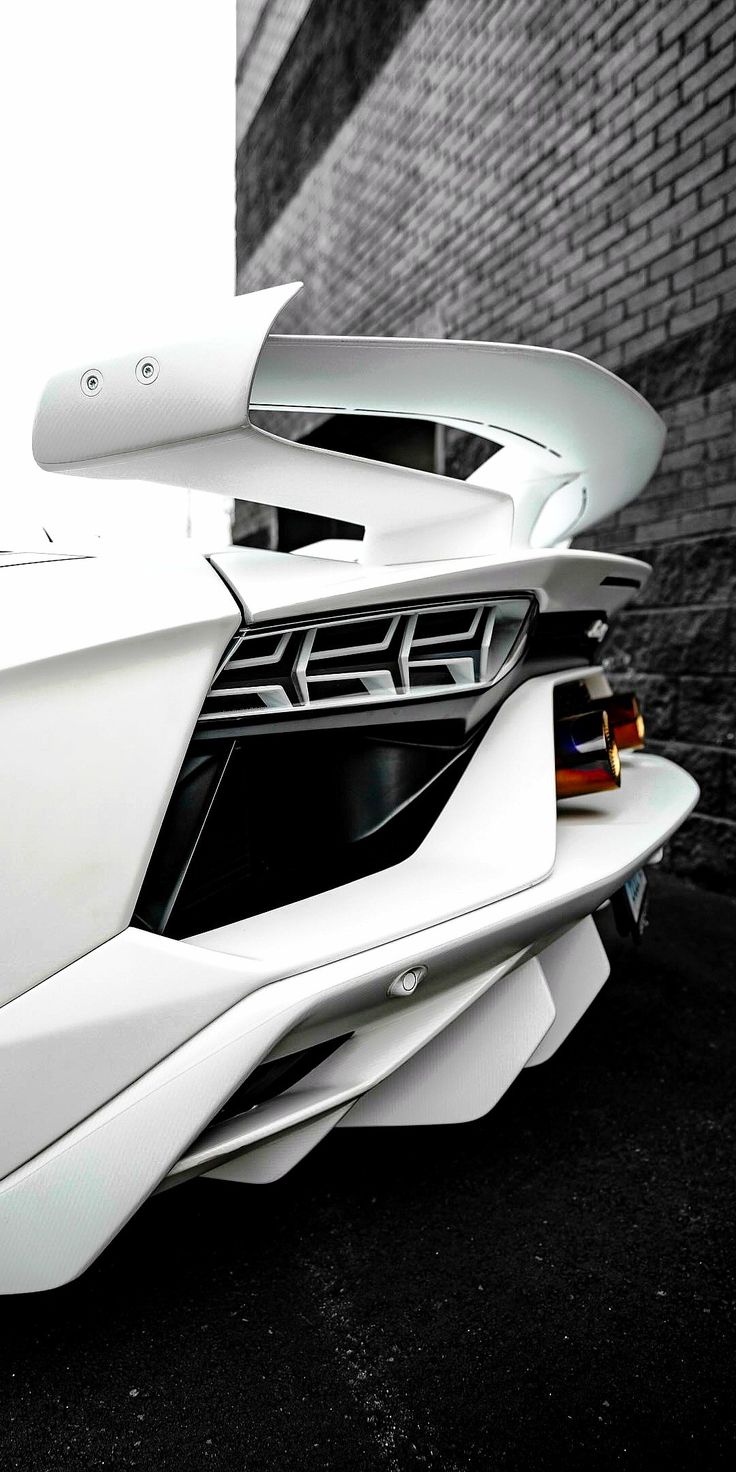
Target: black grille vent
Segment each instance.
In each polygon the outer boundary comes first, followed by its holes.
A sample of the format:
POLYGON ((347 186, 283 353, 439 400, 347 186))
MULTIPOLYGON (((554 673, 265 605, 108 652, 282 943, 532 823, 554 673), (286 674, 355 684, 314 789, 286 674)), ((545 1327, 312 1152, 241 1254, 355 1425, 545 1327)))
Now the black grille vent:
POLYGON ((218 725, 275 714, 358 704, 393 703, 411 698, 470 691, 492 685, 521 654, 532 604, 528 597, 512 597, 409 607, 322 621, 240 631, 209 692, 199 722, 200 731, 216 731, 218 725))

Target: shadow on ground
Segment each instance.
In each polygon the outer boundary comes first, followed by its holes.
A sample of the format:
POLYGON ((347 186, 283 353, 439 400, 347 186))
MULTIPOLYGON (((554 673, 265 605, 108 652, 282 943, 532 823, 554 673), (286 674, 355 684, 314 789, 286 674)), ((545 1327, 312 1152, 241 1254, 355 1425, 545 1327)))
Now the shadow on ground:
POLYGON ((736 904, 657 878, 650 929, 641 951, 614 942, 612 978, 570 1040, 548 1065, 524 1073, 492 1115, 475 1125, 442 1129, 337 1132, 285 1181, 267 1189, 200 1181, 151 1201, 83 1279, 51 1294, 2 1300, 0 1464, 6 1472, 109 1467, 275 1469, 411 1469, 720 1467, 732 1463, 736 1447, 734 1395, 734 1135, 736 1007, 732 960, 736 904))

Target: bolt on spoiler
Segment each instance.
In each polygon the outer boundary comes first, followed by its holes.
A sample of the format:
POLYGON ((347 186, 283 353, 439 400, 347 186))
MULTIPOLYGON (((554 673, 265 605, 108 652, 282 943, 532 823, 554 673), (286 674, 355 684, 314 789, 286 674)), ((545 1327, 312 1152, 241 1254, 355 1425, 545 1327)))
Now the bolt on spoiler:
POLYGON ((657 466, 665 438, 665 424, 640 395, 608 371, 577 355, 552 349, 466 341, 268 335, 276 317, 302 284, 293 283, 233 299, 225 319, 207 340, 152 347, 148 342, 124 357, 88 363, 52 377, 42 393, 33 430, 34 458, 46 471, 177 485, 362 523, 367 529, 360 560, 387 564, 503 553, 508 548, 554 546, 614 513, 641 492, 657 466), (250 423, 251 409, 418 417, 469 431, 501 447, 465 482, 287 441, 250 423))

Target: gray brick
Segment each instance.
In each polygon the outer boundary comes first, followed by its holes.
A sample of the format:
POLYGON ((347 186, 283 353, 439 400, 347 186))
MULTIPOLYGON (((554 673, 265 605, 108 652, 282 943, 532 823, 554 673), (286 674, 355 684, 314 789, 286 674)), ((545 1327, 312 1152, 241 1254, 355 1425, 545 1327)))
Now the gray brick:
POLYGON ((662 36, 663 44, 669 45, 672 40, 682 35, 685 31, 703 17, 708 17, 711 7, 711 0, 688 0, 688 3, 678 4, 675 8, 671 18, 663 27, 662 36))
MULTIPOLYGON (((732 343, 719 326, 722 314, 736 310, 736 147, 734 143, 732 0, 682 0, 678 7, 647 0, 563 0, 544 12, 537 0, 493 7, 480 0, 430 0, 324 153, 309 161, 309 171, 249 261, 239 254, 241 289, 299 275, 309 283, 279 325, 281 330, 396 333, 439 331, 452 336, 489 336, 573 347, 646 384, 655 403, 664 384, 671 435, 663 464, 642 497, 588 539, 590 546, 637 551, 654 564, 653 581, 639 604, 622 613, 612 631, 610 652, 635 674, 647 702, 652 738, 702 768, 710 809, 720 780, 725 810, 733 811, 733 766, 703 759, 696 712, 706 704, 710 746, 732 752, 733 704, 724 676, 736 667, 736 620, 733 615, 736 519, 735 386, 700 390, 723 379, 732 343), (681 381, 686 400, 668 403, 681 381)), ((736 824, 702 812, 673 847, 675 864, 701 882, 735 885, 736 824)), ((305 136, 312 99, 305 93, 305 136)))
POLYGON ((680 290, 687 286, 714 276, 719 270, 722 264, 722 254, 720 246, 709 253, 700 255, 674 274, 673 279, 673 286, 675 290, 680 290))
POLYGON ((693 608, 675 610, 664 620, 658 613, 626 612, 621 614, 609 637, 613 642, 612 658, 617 667, 622 654, 636 668, 646 672, 661 672, 672 675, 681 675, 694 666, 705 672, 722 673, 727 662, 728 638, 728 615, 724 608, 693 608))
POLYGON ((668 850, 669 862, 673 870, 706 888, 728 894, 736 894, 736 823, 704 816, 696 812, 670 843, 668 850))
POLYGON ((696 675, 682 677, 679 684, 679 698, 677 712, 676 733, 679 740, 697 743, 705 741, 710 745, 717 745, 736 749, 736 683, 728 676, 713 677, 705 679, 696 675))
POLYGON ((682 96, 685 101, 695 93, 708 93, 709 87, 713 85, 715 80, 728 71, 733 59, 733 46, 726 46, 719 49, 714 55, 710 57, 706 64, 700 67, 685 80, 682 85, 682 96))
POLYGON ((682 547, 681 558, 681 571, 684 600, 695 604, 716 604, 724 606, 736 602, 736 535, 728 534, 723 536, 698 539, 682 547))
MULTIPOLYGON (((709 86, 706 93, 706 97, 708 105, 712 105, 725 95, 732 95, 733 89, 733 70, 729 71, 725 71, 715 80, 709 86)), ((733 46, 731 52, 733 58, 733 46)))
POLYGON ((703 745, 703 735, 697 744, 682 744, 678 742, 667 742, 665 748, 667 756, 691 774, 700 787, 699 815, 720 818, 726 817, 726 767, 729 755, 720 748, 703 745))
POLYGON ((637 608, 649 609, 682 604, 683 594, 682 545, 676 542, 661 548, 638 548, 636 555, 651 564, 653 571, 648 583, 638 597, 637 608))
POLYGON ((718 314, 717 302, 714 300, 673 317, 671 324, 673 335, 677 336, 690 332, 715 318, 718 314))
MULTIPOLYGON (((736 184, 736 165, 729 168, 716 171, 716 175, 702 185, 701 193, 703 202, 707 206, 711 201, 722 200, 736 184)), ((714 157, 720 161, 720 153, 714 157)))
MULTIPOLYGON (((706 110, 694 105, 700 100, 694 98, 690 105, 694 109, 693 120, 681 130, 681 143, 683 148, 688 148, 692 142, 704 135, 706 148, 713 146, 720 146, 728 141, 728 125, 733 112, 732 99, 725 97, 706 110)), ((685 109, 679 109, 677 114, 682 124, 685 120, 685 109)))
POLYGON ((662 277, 672 275, 685 264, 694 259, 696 251, 695 241, 691 239, 657 259, 651 264, 650 275, 652 282, 656 282, 662 277))
POLYGON ((733 8, 730 0, 720 0, 720 3, 714 5, 711 0, 706 13, 701 16, 689 30, 686 40, 688 45, 696 45, 704 37, 711 41, 714 34, 722 23, 733 20, 733 8))
POLYGON ((645 721, 647 742, 671 739, 677 730, 677 713, 680 687, 677 682, 663 675, 644 674, 637 671, 635 677, 635 691, 640 701, 645 721))
MULTIPOLYGON (((694 189, 701 189, 714 175, 723 174, 725 155, 722 149, 712 154, 700 159, 694 166, 681 173, 675 182, 674 191, 676 200, 689 193, 694 189)), ((693 149, 689 150, 690 153, 700 145, 693 145, 693 149)))

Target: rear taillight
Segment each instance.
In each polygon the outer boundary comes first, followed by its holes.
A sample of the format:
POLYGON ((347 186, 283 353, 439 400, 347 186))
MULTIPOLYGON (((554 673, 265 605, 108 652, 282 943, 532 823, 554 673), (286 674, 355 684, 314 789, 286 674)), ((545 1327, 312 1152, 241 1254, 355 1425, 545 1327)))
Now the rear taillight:
POLYGON ((613 736, 607 710, 589 709, 583 712, 558 720, 555 725, 556 792, 558 798, 588 795, 620 787, 621 767, 617 743, 613 736))

